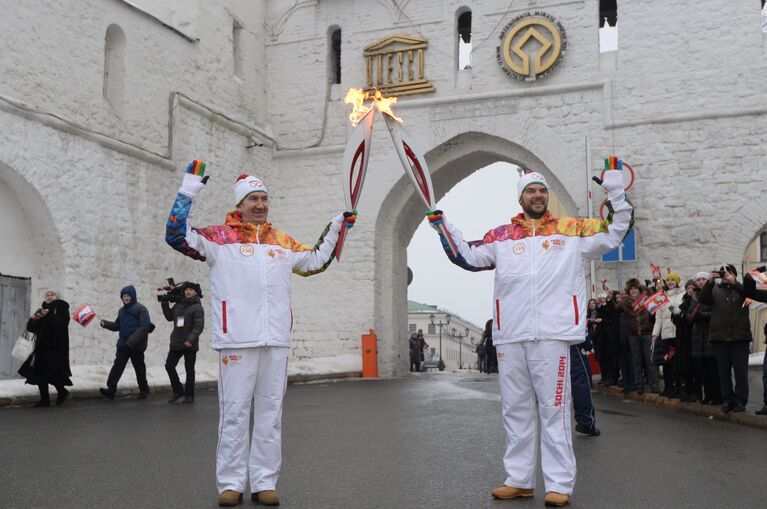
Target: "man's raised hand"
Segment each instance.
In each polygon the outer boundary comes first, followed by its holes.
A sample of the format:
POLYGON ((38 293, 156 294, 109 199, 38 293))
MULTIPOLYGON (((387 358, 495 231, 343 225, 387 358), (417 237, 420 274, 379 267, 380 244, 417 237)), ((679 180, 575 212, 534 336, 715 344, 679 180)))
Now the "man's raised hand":
POLYGON ((209 177, 205 175, 206 164, 201 160, 193 160, 188 165, 185 171, 182 185, 180 189, 181 193, 191 198, 195 198, 199 192, 203 189, 208 180, 209 177))
POLYGON ((600 185, 606 192, 610 201, 621 199, 625 193, 625 184, 623 171, 618 170, 609 170, 604 172, 604 177, 600 185))

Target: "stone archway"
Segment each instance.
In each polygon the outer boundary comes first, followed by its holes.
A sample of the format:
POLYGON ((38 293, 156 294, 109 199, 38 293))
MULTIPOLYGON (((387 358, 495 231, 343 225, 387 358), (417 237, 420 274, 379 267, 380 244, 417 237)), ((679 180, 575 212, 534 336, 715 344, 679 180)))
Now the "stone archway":
MULTIPOLYGON (((585 196, 586 184, 581 171, 573 171, 573 165, 583 168, 585 164, 585 155, 576 152, 563 140, 547 128, 538 126, 526 119, 500 119, 494 123, 472 126, 470 121, 458 127, 455 122, 431 124, 430 150, 426 153, 437 201, 456 184, 475 171, 494 162, 503 161, 543 172, 569 213, 578 214, 579 207, 573 196, 585 196), (464 127, 475 127, 469 130, 460 130, 464 127)), ((407 362, 402 360, 406 354, 404 337, 407 321, 407 247, 416 229, 423 218, 423 205, 413 191, 407 178, 403 176, 394 185, 383 200, 376 222, 374 296, 375 322, 379 337, 379 370, 384 376, 398 374, 406 368, 407 362)), ((435 255, 441 255, 435 241, 435 255)), ((513 201, 516 190, 510 190, 513 201)))
POLYGON ((0 236, 3 240, 3 249, 0 255, 0 273, 17 277, 31 278, 32 302, 36 303, 42 289, 49 288, 64 290, 65 276, 61 241, 48 206, 38 190, 10 166, 0 161, 0 236))

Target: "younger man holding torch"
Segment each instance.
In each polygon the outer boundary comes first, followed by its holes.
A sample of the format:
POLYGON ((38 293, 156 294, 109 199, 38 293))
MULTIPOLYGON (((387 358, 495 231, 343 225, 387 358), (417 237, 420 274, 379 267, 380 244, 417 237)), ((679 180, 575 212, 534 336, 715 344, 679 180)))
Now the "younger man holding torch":
POLYGON ((224 224, 197 229, 187 224, 192 202, 208 180, 204 177, 205 163, 193 160, 188 166, 166 226, 166 241, 171 247, 192 258, 206 262, 211 270, 213 348, 219 352, 219 437, 217 451, 216 470, 219 506, 238 505, 249 480, 252 500, 264 505, 279 505, 279 497, 275 489, 281 465, 281 418, 283 399, 287 381, 287 365, 293 317, 290 304, 291 271, 306 277, 324 271, 330 264, 335 251, 340 229, 344 220, 350 228, 357 217, 351 213, 340 214, 331 220, 314 248, 299 243, 267 221, 269 209, 269 195, 263 181, 251 175, 240 175, 234 186, 234 210, 228 213, 224 224), (254 405, 254 424, 250 444, 248 438, 251 405, 254 405))
POLYGON ((495 269, 493 338, 499 363, 502 414, 507 440, 504 462, 507 478, 504 485, 491 491, 494 498, 501 499, 532 497, 535 485, 537 438, 535 408, 536 399, 541 431, 541 460, 545 483, 545 505, 565 506, 574 489, 576 469, 571 436, 570 345, 583 342, 586 335, 586 293, 582 262, 593 259, 618 246, 630 227, 632 208, 625 198, 623 172, 607 170, 602 184, 614 211, 611 222, 584 218, 557 218, 547 211, 549 187, 543 175, 534 172, 522 176, 518 184, 517 195, 523 212, 506 224, 489 231, 482 240, 466 242, 458 229, 444 219, 441 211, 427 211, 432 227, 444 223, 457 248, 457 256, 452 256, 448 240, 440 233, 443 246, 452 262, 467 270, 474 271, 495 269))

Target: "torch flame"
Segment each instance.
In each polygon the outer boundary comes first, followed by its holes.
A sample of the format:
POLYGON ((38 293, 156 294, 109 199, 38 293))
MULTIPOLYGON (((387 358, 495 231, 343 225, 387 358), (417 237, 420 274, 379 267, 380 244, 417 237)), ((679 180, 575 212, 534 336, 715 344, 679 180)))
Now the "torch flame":
POLYGON ((394 115, 391 106, 397 101, 397 97, 384 97, 378 89, 374 93, 355 88, 350 88, 344 99, 345 104, 353 104, 353 110, 348 117, 355 128, 359 123, 372 108, 376 108, 383 113, 386 113, 394 119, 401 123, 402 119, 394 115), (365 105, 365 101, 373 101, 369 107, 365 105))

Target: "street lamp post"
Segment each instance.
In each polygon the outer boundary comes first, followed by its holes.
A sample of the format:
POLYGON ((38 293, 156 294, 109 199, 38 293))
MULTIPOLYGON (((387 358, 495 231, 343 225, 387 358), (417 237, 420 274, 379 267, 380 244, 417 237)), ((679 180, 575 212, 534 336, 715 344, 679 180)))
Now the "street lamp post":
POLYGON ((442 355, 442 327, 450 324, 451 314, 445 313, 445 323, 442 322, 442 318, 440 318, 438 322, 435 323, 435 314, 430 314, 429 318, 432 325, 437 325, 439 328, 439 360, 438 367, 439 371, 444 371, 445 365, 442 355))

